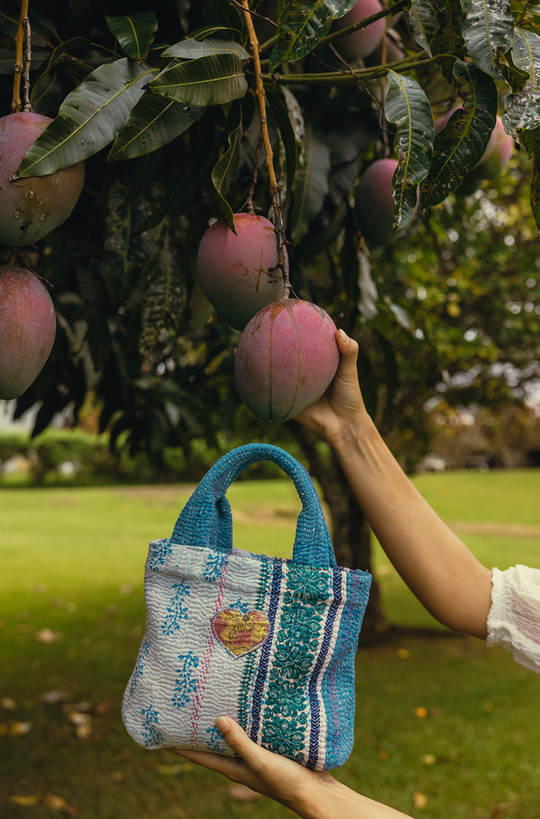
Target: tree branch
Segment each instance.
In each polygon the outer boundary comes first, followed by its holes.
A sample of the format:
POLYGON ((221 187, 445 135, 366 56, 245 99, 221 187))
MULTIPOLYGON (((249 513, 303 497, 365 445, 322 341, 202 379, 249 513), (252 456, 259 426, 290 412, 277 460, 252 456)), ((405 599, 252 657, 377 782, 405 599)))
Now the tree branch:
POLYGON ((29 0, 21 0, 21 9, 17 33, 15 39, 16 53, 14 69, 13 92, 13 96, 10 110, 14 113, 20 112, 21 108, 21 99, 20 92, 23 67, 23 56, 25 29, 24 20, 28 13, 29 0))
POLYGON ((25 63, 24 74, 24 112, 32 112, 32 107, 30 103, 30 81, 31 59, 31 30, 28 15, 25 15, 24 20, 26 43, 25 63))
POLYGON ((287 294, 290 288, 288 270, 285 264, 284 251, 285 240, 283 212, 281 202, 281 189, 278 185, 273 164, 273 152, 269 136, 266 113, 266 100, 260 63, 259 44, 248 5, 248 0, 242 0, 243 13, 248 33, 251 53, 253 58, 257 97, 260 115, 261 133, 265 150, 265 161, 270 183, 270 190, 274 214, 274 228, 276 232, 278 241, 278 263, 275 268, 281 268, 287 294))

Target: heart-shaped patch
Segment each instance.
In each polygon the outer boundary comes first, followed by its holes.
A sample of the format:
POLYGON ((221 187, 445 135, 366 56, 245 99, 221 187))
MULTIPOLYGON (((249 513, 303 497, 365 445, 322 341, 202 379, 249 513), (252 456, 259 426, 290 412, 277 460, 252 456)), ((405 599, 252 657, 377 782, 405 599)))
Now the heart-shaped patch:
POLYGON ((269 630, 269 623, 264 614, 256 610, 243 613, 235 609, 225 609, 213 616, 211 623, 213 632, 216 637, 232 656, 237 658, 262 646, 268 636, 269 630))

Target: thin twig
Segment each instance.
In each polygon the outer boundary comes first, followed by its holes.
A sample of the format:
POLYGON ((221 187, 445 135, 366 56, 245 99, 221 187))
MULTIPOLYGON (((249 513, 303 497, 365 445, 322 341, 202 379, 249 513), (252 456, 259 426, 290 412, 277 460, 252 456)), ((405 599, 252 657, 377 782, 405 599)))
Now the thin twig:
POLYGON ((238 8, 243 12, 247 11, 249 14, 254 16, 267 22, 276 28, 278 28, 278 24, 274 21, 264 16, 253 10, 248 9, 237 0, 229 0, 230 4, 238 8))
POLYGON ((14 114, 21 111, 21 102, 20 91, 23 66, 24 32, 25 34, 24 20, 28 13, 29 0, 21 0, 21 10, 17 32, 15 39, 16 53, 14 69, 13 92, 13 96, 11 105, 11 109, 14 114))
POLYGON ((25 64, 24 75, 24 112, 32 112, 32 107, 30 103, 30 81, 31 59, 31 30, 28 15, 26 15, 24 19, 26 42, 25 64))
POLYGON ((242 208, 243 209, 245 208, 249 213, 254 214, 253 197, 255 192, 257 181, 261 149, 263 144, 263 135, 261 129, 259 136, 254 161, 254 166, 251 186, 246 200, 242 208))
POLYGON ((277 235, 278 245, 278 263, 274 269, 281 269, 287 296, 290 288, 287 268, 285 264, 284 249, 285 242, 284 221, 281 200, 281 189, 277 181, 273 164, 273 152, 269 136, 266 112, 266 101, 260 63, 259 44, 248 5, 248 0, 242 0, 242 8, 248 33, 251 52, 253 60, 256 86, 256 93, 259 107, 260 121, 260 132, 262 136, 266 154, 265 162, 269 178, 274 217, 274 229, 277 235))

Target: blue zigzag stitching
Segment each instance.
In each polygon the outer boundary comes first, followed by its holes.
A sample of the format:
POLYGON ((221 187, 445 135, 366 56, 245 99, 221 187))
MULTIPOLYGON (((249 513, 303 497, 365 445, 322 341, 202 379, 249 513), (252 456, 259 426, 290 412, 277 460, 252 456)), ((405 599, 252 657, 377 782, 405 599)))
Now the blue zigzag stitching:
POLYGON ((223 744, 222 736, 216 726, 211 727, 213 728, 207 728, 206 733, 210 735, 207 741, 206 740, 206 745, 210 751, 220 751, 222 748, 222 742, 223 744))
POLYGON ((149 654, 150 646, 149 640, 145 638, 142 642, 135 668, 132 675, 129 693, 131 697, 138 683, 139 679, 143 676, 144 662, 143 662, 149 654))
POLYGON ((169 636, 173 631, 177 631, 180 627, 181 623, 180 621, 188 618, 188 608, 182 600, 190 595, 190 586, 183 580, 178 583, 172 585, 172 589, 176 591, 170 601, 170 605, 167 608, 167 614, 164 621, 161 626, 162 633, 169 636))
POLYGON ((144 740, 144 744, 147 748, 154 745, 160 745, 163 741, 163 735, 156 726, 159 722, 159 712, 150 704, 147 709, 143 709, 140 713, 145 717, 144 723, 144 727, 141 731, 141 734, 144 740))
POLYGON ((217 580, 220 576, 223 566, 227 559, 228 555, 224 553, 216 552, 212 552, 209 556, 203 572, 203 577, 208 581, 212 581, 217 580))
POLYGON ((176 681, 172 703, 174 707, 181 708, 189 703, 192 700, 190 694, 196 691, 197 687, 197 681, 193 676, 193 671, 199 666, 199 658, 190 651, 186 654, 178 655, 178 659, 184 662, 182 667, 176 671, 179 675, 176 681))
POLYGON ((150 549, 146 567, 155 571, 165 564, 165 559, 171 554, 172 548, 170 539, 163 539, 165 540, 160 540, 150 543, 150 549))

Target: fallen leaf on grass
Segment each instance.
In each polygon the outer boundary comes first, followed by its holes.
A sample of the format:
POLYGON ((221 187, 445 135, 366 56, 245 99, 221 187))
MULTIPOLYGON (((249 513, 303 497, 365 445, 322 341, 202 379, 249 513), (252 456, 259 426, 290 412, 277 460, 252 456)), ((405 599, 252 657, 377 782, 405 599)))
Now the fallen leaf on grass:
POLYGON ((34 636, 37 641, 44 644, 51 644, 60 641, 62 638, 62 632, 54 631, 48 628, 44 628, 36 632, 34 636))
POLYGON ((86 713, 82 713, 73 710, 67 712, 67 717, 75 727, 77 737, 82 740, 90 738, 92 729, 91 722, 91 716, 86 713))
POLYGON ((17 805, 24 806, 32 806, 38 804, 40 800, 40 796, 9 796, 10 801, 17 805))
POLYGON ((412 652, 409 650, 405 648, 400 648, 396 651, 397 657, 403 660, 408 660, 411 656, 412 652))
POLYGON ((15 710, 17 703, 12 699, 8 697, 3 697, 5 698, 0 699, 0 707, 7 710, 15 710))
POLYGON ((29 733, 32 728, 32 722, 12 722, 5 724, 0 724, 0 736, 4 736, 8 735, 13 736, 20 736, 29 733))
POLYGON ((99 716, 105 715, 109 712, 112 707, 114 703, 111 701, 101 701, 95 704, 95 713, 99 716))
POLYGON ((111 775, 111 779, 114 781, 118 782, 123 780, 123 776, 122 772, 118 771, 114 771, 111 775))
POLYGON ((191 763, 187 763, 168 765, 163 765, 155 762, 153 766, 157 772, 163 775, 173 776, 190 772, 195 766, 191 763))
POLYGON ((77 809, 66 802, 62 797, 50 794, 44 797, 43 804, 52 809, 62 811, 75 818, 78 814, 77 809))
POLYGON ((424 765, 429 766, 433 765, 437 762, 437 757, 433 754, 432 753, 428 753, 423 756, 422 761, 424 765))
POLYGON ((72 694, 70 692, 59 690, 54 690, 52 691, 46 692, 40 695, 39 699, 44 702, 51 704, 68 700, 72 694))
POLYGON ((241 801, 251 801, 259 799, 261 796, 261 794, 255 791, 244 785, 239 784, 231 786, 228 791, 230 796, 234 799, 241 801))
POLYGON ((418 809, 422 809, 426 806, 427 802, 427 798, 425 794, 421 792, 415 792, 413 797, 414 803, 414 807, 418 809))
POLYGON ((422 707, 418 707, 416 708, 415 709, 415 715, 420 719, 425 719, 428 715, 428 711, 426 708, 422 707))

